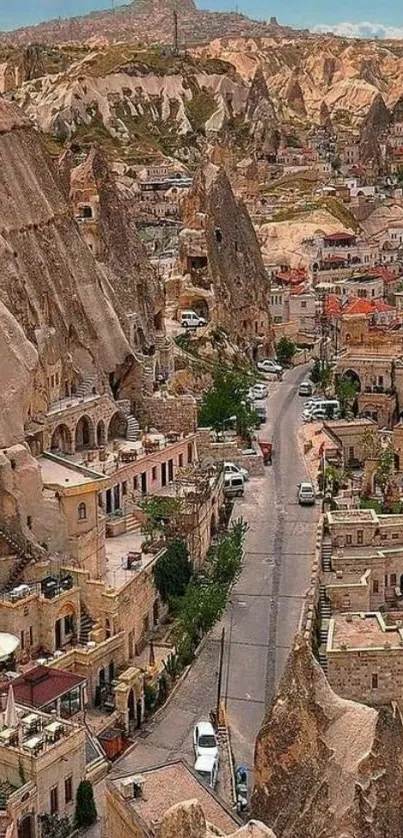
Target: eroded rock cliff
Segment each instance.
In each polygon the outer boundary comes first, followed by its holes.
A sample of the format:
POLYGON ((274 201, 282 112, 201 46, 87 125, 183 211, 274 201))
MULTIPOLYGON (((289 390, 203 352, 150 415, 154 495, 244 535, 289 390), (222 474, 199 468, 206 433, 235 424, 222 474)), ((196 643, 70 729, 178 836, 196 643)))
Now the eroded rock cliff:
POLYGON ((231 338, 242 344, 242 340, 264 344, 266 351, 271 351, 273 343, 270 309, 270 284, 263 262, 258 241, 248 213, 242 202, 236 200, 227 175, 224 170, 210 163, 199 170, 192 187, 183 204, 184 229, 181 235, 182 258, 184 263, 191 261, 196 243, 204 246, 207 259, 207 276, 211 283, 214 295, 212 316, 215 321, 226 329, 231 338))
POLYGON ((274 701, 257 738, 255 756, 255 785, 252 801, 252 814, 273 828, 278 838, 371 838, 397 838, 402 834, 403 816, 400 804, 403 778, 403 729, 399 712, 390 708, 376 709, 339 698, 331 689, 324 674, 301 637, 297 637, 274 701))

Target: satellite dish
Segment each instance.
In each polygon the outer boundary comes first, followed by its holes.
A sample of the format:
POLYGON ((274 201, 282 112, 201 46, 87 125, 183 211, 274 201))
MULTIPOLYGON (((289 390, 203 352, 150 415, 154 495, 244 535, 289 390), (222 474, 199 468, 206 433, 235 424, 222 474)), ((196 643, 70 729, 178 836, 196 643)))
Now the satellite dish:
POLYGON ((19 639, 15 636, 8 633, 0 632, 0 662, 5 661, 17 648, 20 644, 19 639))

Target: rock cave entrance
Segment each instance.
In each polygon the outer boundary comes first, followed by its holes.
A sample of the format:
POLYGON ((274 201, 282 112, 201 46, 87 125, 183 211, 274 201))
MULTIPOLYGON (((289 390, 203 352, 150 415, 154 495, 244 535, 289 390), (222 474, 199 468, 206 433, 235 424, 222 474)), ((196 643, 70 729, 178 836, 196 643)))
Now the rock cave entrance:
POLYGON ((118 411, 112 416, 109 424, 108 433, 108 441, 118 438, 127 439, 127 424, 128 426, 127 418, 122 412, 118 411))
POLYGON ((361 390, 361 383, 360 379, 358 375, 353 369, 349 369, 342 374, 341 380, 348 380, 355 384, 357 393, 362 391, 361 390))

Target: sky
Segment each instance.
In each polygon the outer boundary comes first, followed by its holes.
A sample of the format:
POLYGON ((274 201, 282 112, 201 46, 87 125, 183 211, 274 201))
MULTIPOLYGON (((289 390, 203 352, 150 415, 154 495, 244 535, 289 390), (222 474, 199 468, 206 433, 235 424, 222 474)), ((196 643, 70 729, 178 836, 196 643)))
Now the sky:
MULTIPOLYGON (((320 0, 251 0, 232 0, 196 0, 198 7, 218 11, 233 11, 237 9, 252 17, 267 19, 274 14, 280 23, 322 31, 330 30, 338 34, 354 37, 403 37, 403 20, 401 0, 391 0, 384 6, 377 0, 355 0, 354 4, 349 0, 340 0, 336 3, 324 3, 320 0)), ((87 13, 96 9, 110 8, 113 0, 10 0, 0 0, 0 31, 60 16, 66 17, 87 13)), ((117 6, 123 0, 115 0, 117 6)))

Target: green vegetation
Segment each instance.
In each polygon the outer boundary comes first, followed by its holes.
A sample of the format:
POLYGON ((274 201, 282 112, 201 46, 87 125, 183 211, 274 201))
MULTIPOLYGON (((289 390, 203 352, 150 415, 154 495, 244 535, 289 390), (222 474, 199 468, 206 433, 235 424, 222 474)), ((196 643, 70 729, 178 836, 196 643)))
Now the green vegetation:
POLYGON ((76 827, 86 828, 92 825, 97 819, 97 812, 94 798, 93 787, 90 781, 86 780, 82 780, 77 789, 76 799, 75 822, 76 827))
POLYGON ((56 814, 46 814, 42 815, 40 820, 41 826, 41 834, 42 838, 67 838, 71 835, 72 827, 70 820, 67 816, 63 816, 56 814))
POLYGON ((213 374, 213 383, 211 387, 203 397, 199 417, 199 425, 206 427, 211 427, 218 433, 224 431, 233 420, 235 424, 237 432, 240 436, 246 437, 255 424, 256 418, 255 413, 248 400, 248 390, 252 382, 250 376, 239 370, 229 368, 229 369, 219 366, 213 374))
POLYGON ((281 337, 276 346, 276 350, 277 358, 279 362, 282 366, 290 366, 293 358, 296 352, 296 345, 292 340, 285 336, 281 337))
POLYGON ((310 377, 313 383, 317 385, 321 392, 325 393, 327 389, 331 383, 333 374, 332 367, 328 362, 322 362, 316 359, 310 373, 310 377))
POLYGON ((203 89, 193 95, 193 97, 185 102, 185 112, 195 132, 204 131, 205 124, 215 111, 217 106, 213 94, 208 91, 203 89))
POLYGON ((167 602, 173 598, 183 596, 190 581, 193 572, 193 568, 186 545, 183 541, 177 540, 169 544, 164 554, 160 556, 153 568, 153 573, 155 584, 163 602, 167 602))
POLYGON ((341 417, 345 418, 348 408, 353 409, 354 403, 356 402, 356 398, 358 387, 357 383, 347 376, 342 376, 338 381, 336 385, 336 395, 339 400, 341 417))
POLYGON ((146 521, 142 528, 148 539, 152 544, 158 537, 163 536, 165 540, 170 538, 175 527, 177 517, 183 507, 183 499, 176 497, 167 497, 151 496, 140 501, 139 505, 146 517, 146 521))

